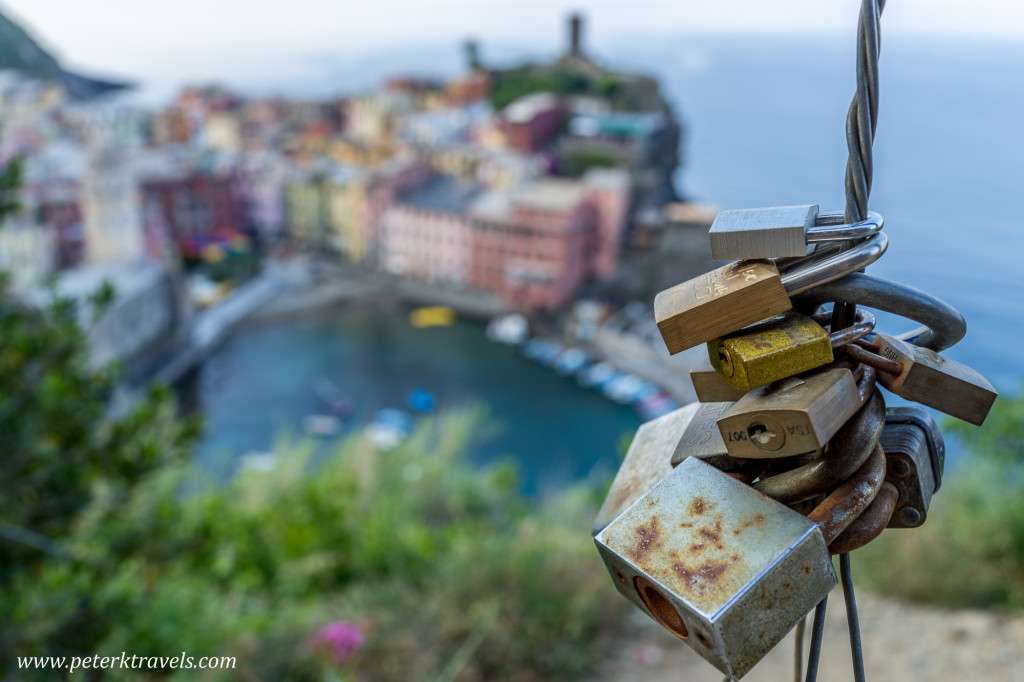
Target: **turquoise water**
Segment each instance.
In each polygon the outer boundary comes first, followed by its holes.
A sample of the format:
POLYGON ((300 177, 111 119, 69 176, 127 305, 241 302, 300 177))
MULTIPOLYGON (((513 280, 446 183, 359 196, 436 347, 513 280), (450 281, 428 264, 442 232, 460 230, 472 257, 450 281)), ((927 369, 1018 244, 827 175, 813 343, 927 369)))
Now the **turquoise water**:
POLYGON ((194 388, 197 405, 206 419, 206 434, 196 453, 203 466, 226 475, 236 467, 237 456, 247 451, 268 451, 280 433, 299 434, 304 417, 325 410, 312 387, 325 376, 355 403, 355 412, 348 418, 342 435, 366 423, 379 408, 404 407, 406 392, 421 387, 435 394, 440 408, 483 404, 491 414, 486 428, 472 444, 472 461, 482 464, 513 456, 520 464, 525 492, 543 492, 586 477, 613 474, 619 463, 618 444, 621 438, 632 434, 641 422, 631 409, 612 402, 520 356, 515 349, 487 341, 482 324, 461 320, 447 328, 414 329, 409 323, 407 312, 350 309, 327 311, 313 319, 250 326, 232 335, 199 371, 194 388))

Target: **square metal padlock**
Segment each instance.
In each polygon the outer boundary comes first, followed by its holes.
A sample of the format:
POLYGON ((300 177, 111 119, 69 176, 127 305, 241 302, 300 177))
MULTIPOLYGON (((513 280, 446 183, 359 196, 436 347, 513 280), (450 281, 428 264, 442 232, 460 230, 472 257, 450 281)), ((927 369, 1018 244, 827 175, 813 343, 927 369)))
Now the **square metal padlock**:
POLYGON ((700 406, 698 403, 692 403, 646 423, 639 427, 596 518, 591 535, 596 535, 654 485, 672 470, 672 457, 677 445, 700 406))
POLYGON ((696 458, 688 458, 598 534, 594 539, 618 590, 725 674, 736 680, 745 674, 803 618, 838 583, 820 527, 803 516, 696 458))

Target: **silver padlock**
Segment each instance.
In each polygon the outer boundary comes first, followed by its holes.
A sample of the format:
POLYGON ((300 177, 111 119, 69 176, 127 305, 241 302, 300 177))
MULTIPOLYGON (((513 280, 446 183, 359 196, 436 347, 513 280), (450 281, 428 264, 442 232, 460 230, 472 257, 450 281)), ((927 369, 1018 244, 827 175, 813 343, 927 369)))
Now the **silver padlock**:
POLYGON ((709 231, 712 260, 741 260, 759 258, 804 257, 810 244, 835 241, 846 241, 868 237, 880 231, 885 222, 879 214, 870 211, 866 220, 853 224, 844 224, 843 213, 819 214, 818 204, 766 208, 719 211, 709 231))
POLYGON ((880 442, 887 459, 886 481, 894 485, 899 493, 894 512, 888 524, 888 528, 914 528, 925 522, 931 497, 940 487, 943 473, 945 449, 942 434, 926 409, 916 406, 901 406, 887 409, 880 442))
POLYGON ((638 429, 597 516, 591 534, 596 535, 662 478, 672 471, 671 460, 677 444, 699 408, 699 403, 692 403, 666 415, 642 424, 638 429))
POLYGON ((733 680, 745 674, 838 583, 820 525, 694 457, 686 459, 596 536, 595 542, 618 590, 733 680))
POLYGON ((671 456, 671 466, 675 467, 688 457, 696 457, 723 471, 732 471, 739 467, 740 462, 730 456, 717 424, 722 415, 733 406, 734 402, 715 402, 711 403, 699 403, 697 410, 684 431, 671 456))

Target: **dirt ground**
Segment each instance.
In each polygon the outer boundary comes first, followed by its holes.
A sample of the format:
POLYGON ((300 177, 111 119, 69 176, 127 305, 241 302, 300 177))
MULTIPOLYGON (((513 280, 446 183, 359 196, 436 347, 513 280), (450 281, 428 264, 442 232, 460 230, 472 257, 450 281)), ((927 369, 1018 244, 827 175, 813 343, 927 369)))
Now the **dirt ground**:
MULTIPOLYGON (((865 657, 866 678, 870 682, 889 682, 919 680, 931 682, 1024 682, 1024 617, 972 610, 943 610, 897 603, 861 592, 857 594, 865 657)), ((634 608, 630 618, 631 635, 623 646, 622 653, 609 664, 600 679, 617 682, 722 682, 723 676, 688 647, 634 608)), ((825 682, 853 681, 848 631, 841 587, 830 595, 818 680, 825 682)), ((791 634, 743 678, 744 682, 788 682, 793 679, 795 632, 791 634)), ((809 616, 804 652, 809 641, 811 620, 809 616)))

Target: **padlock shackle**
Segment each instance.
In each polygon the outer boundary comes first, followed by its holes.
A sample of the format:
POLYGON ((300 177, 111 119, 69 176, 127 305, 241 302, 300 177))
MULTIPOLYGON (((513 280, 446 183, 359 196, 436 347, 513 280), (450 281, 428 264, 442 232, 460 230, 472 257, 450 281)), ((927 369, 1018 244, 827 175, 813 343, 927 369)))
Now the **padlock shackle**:
POLYGON ((885 478, 886 464, 885 454, 881 446, 876 444, 865 463, 847 480, 839 486, 820 504, 808 514, 807 518, 819 525, 827 546, 831 543, 864 512, 873 501, 881 488, 885 478))
POLYGON ((899 498, 899 492, 893 484, 887 481, 882 484, 881 490, 865 511, 828 546, 830 555, 849 553, 866 545, 880 535, 890 522, 899 498))
POLYGON ((857 240, 866 238, 880 231, 884 225, 884 218, 876 212, 869 211, 866 219, 852 224, 845 224, 845 213, 827 213, 818 215, 815 222, 815 226, 806 231, 806 243, 818 243, 857 240))
POLYGON ((761 480, 753 485, 754 489, 784 504, 799 502, 827 492, 835 485, 847 479, 859 469, 871 454, 881 435, 886 415, 885 402, 880 392, 874 391, 864 406, 831 439, 829 446, 819 459, 797 468, 761 480))
POLYGON ((815 307, 828 302, 855 303, 902 316, 925 325, 925 326, 897 336, 901 340, 937 351, 945 350, 960 341, 966 333, 966 322, 962 315, 952 306, 936 297, 915 288, 895 282, 859 273, 854 273, 840 279, 821 284, 803 294, 798 301, 794 301, 794 307, 815 307))
POLYGON ((888 240, 884 232, 877 232, 866 240, 847 250, 829 254, 825 257, 818 257, 817 253, 793 263, 788 271, 780 277, 787 294, 793 296, 839 279, 842 279, 875 262, 884 254, 888 246, 888 240))
MULTIPOLYGON (((854 324, 838 331, 829 333, 829 339, 833 349, 855 342, 874 331, 876 324, 876 319, 869 311, 858 308, 854 324)), ((815 314, 811 319, 826 329, 830 329, 831 312, 815 314)))

